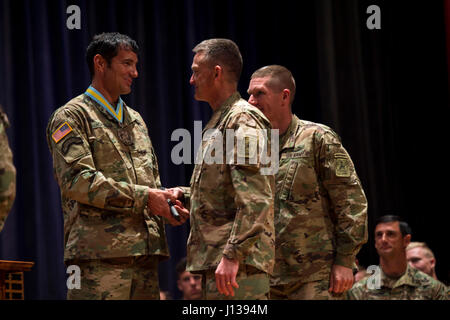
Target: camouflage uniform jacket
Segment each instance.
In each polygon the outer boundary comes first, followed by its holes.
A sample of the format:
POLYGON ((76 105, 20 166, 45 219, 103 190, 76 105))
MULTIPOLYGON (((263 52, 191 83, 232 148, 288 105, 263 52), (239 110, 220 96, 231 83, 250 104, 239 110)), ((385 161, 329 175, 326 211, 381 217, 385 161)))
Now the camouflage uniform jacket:
POLYGON ((328 126, 301 120, 294 114, 289 128, 280 138, 280 157, 279 170, 276 176, 275 220, 276 238, 276 260, 271 285, 280 285, 298 281, 307 282, 329 279, 332 264, 336 264, 351 268, 359 249, 367 240, 367 201, 350 156, 342 145, 338 136, 328 126))
POLYGON ((346 298, 350 300, 448 300, 448 288, 442 283, 436 280, 424 273, 407 265, 406 271, 400 278, 390 278, 380 269, 380 274, 381 280, 379 289, 375 288, 371 289, 367 288, 367 284, 373 276, 365 277, 355 284, 354 284, 352 288, 346 292, 346 298))
POLYGON ((225 149, 225 129, 232 129, 238 139, 241 132, 249 132, 253 130, 270 129, 270 123, 264 115, 257 109, 249 104, 236 92, 227 99, 214 113, 203 131, 202 148, 203 153, 197 153, 203 157, 195 166, 191 180, 190 210, 191 214, 190 220, 191 228, 187 246, 187 270, 192 271, 206 270, 216 268, 223 256, 233 259, 238 259, 240 263, 253 266, 267 273, 272 273, 275 252, 273 216, 273 205, 275 193, 275 183, 273 175, 262 175, 260 171, 261 163, 259 158, 256 164, 250 164, 249 158, 250 152, 247 144, 244 155, 241 151, 240 156, 246 157, 245 165, 236 161, 229 165, 225 160, 225 151, 222 158, 216 163, 205 161, 205 154, 217 152, 211 147, 218 141, 212 136, 205 138, 205 132, 215 129, 223 135, 223 150, 228 151, 233 150, 235 156, 239 155, 234 140, 229 149, 225 149))
POLYGON ((53 158, 54 174, 60 188, 63 214, 64 218, 65 260, 111 258, 145 255, 155 255, 168 256, 168 249, 163 220, 158 216, 152 215, 147 209, 149 188, 157 188, 161 186, 156 158, 145 123, 139 114, 124 104, 124 118, 122 126, 98 104, 83 93, 55 111, 50 118, 47 129, 47 139, 50 151, 53 158), (57 135, 61 139, 56 143, 52 135, 57 135), (65 136, 61 138, 61 128, 65 128, 65 136))
POLYGON ((0 231, 1 231, 7 216, 12 207, 16 193, 16 170, 13 161, 13 156, 8 141, 6 130, 9 126, 9 122, 7 116, 0 107, 0 231))

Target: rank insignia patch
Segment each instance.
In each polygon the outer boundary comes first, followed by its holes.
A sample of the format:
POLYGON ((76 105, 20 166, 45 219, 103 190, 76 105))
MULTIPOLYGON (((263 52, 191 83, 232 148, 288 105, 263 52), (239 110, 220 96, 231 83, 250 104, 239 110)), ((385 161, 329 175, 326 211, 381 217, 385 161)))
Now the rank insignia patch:
POLYGON ((337 177, 350 177, 351 173, 351 170, 349 161, 345 155, 337 154, 335 156, 335 173, 337 177))
POLYGON ((256 158, 258 146, 259 138, 259 133, 256 129, 252 128, 244 128, 240 127, 236 132, 236 137, 237 141, 236 145, 237 151, 237 156, 240 158, 246 158, 251 159, 250 164, 257 164, 257 158, 256 158))
POLYGON ((57 143, 64 137, 68 134, 73 130, 67 122, 64 122, 52 135, 53 140, 57 143))

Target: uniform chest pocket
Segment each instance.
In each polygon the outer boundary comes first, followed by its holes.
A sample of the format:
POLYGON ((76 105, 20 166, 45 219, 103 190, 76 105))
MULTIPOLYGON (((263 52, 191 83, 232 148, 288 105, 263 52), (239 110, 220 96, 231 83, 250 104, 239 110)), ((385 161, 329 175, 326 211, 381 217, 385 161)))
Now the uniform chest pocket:
POLYGON ((190 184, 191 187, 199 181, 204 163, 205 163, 205 158, 211 146, 209 141, 206 142, 202 141, 202 145, 201 146, 197 151, 195 160, 196 164, 194 168, 193 173, 191 177, 190 184))
POLYGON ((282 200, 288 200, 290 196, 291 191, 293 182, 299 165, 297 161, 293 160, 290 160, 287 166, 287 170, 284 173, 284 178, 281 183, 282 183, 280 190, 279 197, 282 200))
POLYGON ((133 152, 133 160, 135 171, 136 171, 137 181, 138 184, 147 185, 152 188, 156 188, 157 169, 158 170, 156 162, 156 158, 154 158, 152 152, 148 151, 144 149, 140 149, 133 152))
POLYGON ((120 173, 126 170, 130 170, 132 167, 131 161, 126 151, 121 148, 120 144, 114 136, 105 132, 98 132, 93 136, 89 138, 89 142, 91 146, 92 150, 92 154, 96 168, 101 171, 106 172, 116 173, 120 173))
POLYGON ((314 167, 313 159, 309 157, 297 157, 284 160, 286 164, 280 163, 280 166, 285 167, 285 170, 281 169, 280 172, 284 178, 280 181, 281 185, 277 188, 279 193, 279 199, 281 200, 299 202, 304 202, 308 199, 315 198, 317 195, 318 187, 316 171, 314 167))

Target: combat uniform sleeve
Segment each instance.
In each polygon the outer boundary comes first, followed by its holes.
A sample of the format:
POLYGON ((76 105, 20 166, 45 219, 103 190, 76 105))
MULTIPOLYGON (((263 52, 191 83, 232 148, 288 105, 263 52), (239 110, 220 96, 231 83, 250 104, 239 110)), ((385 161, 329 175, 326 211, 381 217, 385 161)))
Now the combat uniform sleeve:
POLYGON ((336 255, 334 263, 345 267, 352 268, 356 255, 359 251, 362 245, 367 242, 367 200, 356 172, 352 161, 349 155, 342 145, 338 136, 332 132, 326 132, 315 137, 319 143, 319 162, 320 178, 324 187, 327 191, 330 199, 330 215, 335 227, 336 251, 336 255))
MULTIPOLYGON (((222 254, 228 258, 243 261, 247 255, 249 250, 260 238, 265 230, 272 230, 273 222, 273 208, 275 181, 273 175, 262 175, 260 172, 261 165, 258 156, 256 165, 249 163, 254 154, 255 150, 251 145, 253 142, 247 138, 242 138, 241 134, 246 135, 255 133, 254 129, 260 129, 261 127, 256 125, 256 121, 247 114, 240 114, 238 119, 235 122, 236 142, 240 139, 245 142, 245 149, 240 150, 235 143, 235 154, 238 156, 244 156, 246 165, 238 163, 229 166, 231 173, 232 184, 235 192, 235 205, 237 209, 231 232, 227 243, 222 254)), ((259 248, 259 250, 268 250, 268 258, 270 258, 269 248, 259 248)))
POLYGON ((16 170, 13 162, 13 158, 11 150, 9 146, 8 139, 6 132, 6 128, 10 125, 6 116, 0 109, 0 182, 0 231, 2 230, 4 222, 14 202, 16 193, 16 170))
POLYGON ((190 205, 191 189, 190 187, 178 186, 178 187, 182 189, 184 194, 184 207, 189 210, 190 210, 190 205))
POLYGON ((444 284, 439 281, 436 281, 437 284, 434 289, 434 295, 433 300, 449 300, 450 298, 450 289, 444 285, 444 284))
POLYGON ((88 136, 86 132, 88 126, 84 117, 73 110, 61 109, 54 113, 49 122, 47 129, 47 141, 53 158, 54 174, 64 196, 84 204, 111 211, 133 214, 142 214, 147 207, 149 190, 148 186, 137 185, 115 180, 104 176, 104 174, 96 169, 93 158, 88 136))

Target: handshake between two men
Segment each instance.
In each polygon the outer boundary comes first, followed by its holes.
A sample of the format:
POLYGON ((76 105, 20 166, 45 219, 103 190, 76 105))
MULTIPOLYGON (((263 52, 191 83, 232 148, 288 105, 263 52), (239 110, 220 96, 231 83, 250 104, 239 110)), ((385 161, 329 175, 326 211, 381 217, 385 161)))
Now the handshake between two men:
POLYGON ((148 208, 151 214, 158 215, 165 218, 173 226, 178 226, 184 223, 189 217, 189 210, 184 207, 184 193, 181 188, 175 187, 177 188, 164 189, 166 188, 156 189, 150 189, 149 193, 148 202, 148 208))

